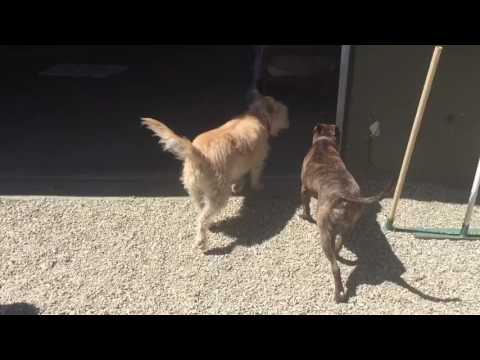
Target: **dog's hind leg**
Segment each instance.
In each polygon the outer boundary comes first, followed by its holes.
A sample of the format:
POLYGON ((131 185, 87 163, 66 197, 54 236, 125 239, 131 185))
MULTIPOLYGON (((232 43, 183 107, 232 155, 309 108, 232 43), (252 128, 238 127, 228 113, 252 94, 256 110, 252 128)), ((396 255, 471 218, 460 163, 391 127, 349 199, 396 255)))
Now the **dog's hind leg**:
POLYGON ((327 213, 321 213, 322 211, 320 208, 318 217, 320 232, 321 242, 323 250, 326 256, 330 263, 333 276, 334 280, 335 294, 335 303, 345 302, 346 298, 345 292, 343 286, 341 276, 340 269, 337 262, 335 251, 335 239, 336 235, 330 225, 326 219, 327 213))
POLYGON ((350 241, 352 237, 353 229, 354 228, 350 227, 346 229, 345 229, 340 232, 336 238, 335 245, 335 252, 337 256, 338 256, 343 247, 345 243, 350 241))
POLYGON ((196 188, 191 188, 193 189, 188 189, 188 192, 193 201, 200 211, 201 210, 202 210, 205 204, 204 203, 204 195, 202 191, 196 188))
POLYGON ((321 236, 322 247, 326 256, 330 263, 333 276, 334 280, 335 294, 335 303, 345 302, 345 294, 342 282, 341 277, 340 269, 338 265, 334 249, 334 237, 331 233, 323 232, 321 236))
POLYGON ((349 260, 344 258, 340 256, 340 252, 342 249, 344 244, 351 241, 352 236, 353 232, 353 227, 346 230, 342 230, 336 237, 335 246, 335 252, 337 260, 341 262, 343 264, 350 266, 354 266, 358 264, 358 259, 356 260, 349 260))
POLYGON ((315 223, 315 220, 312 218, 310 210, 310 203, 312 195, 311 194, 302 184, 301 193, 301 199, 303 212, 304 213, 300 214, 300 217, 310 222, 315 223))
POLYGON ((227 204, 228 196, 228 191, 222 191, 222 192, 213 197, 205 197, 205 204, 201 211, 200 215, 198 219, 198 225, 196 246, 204 252, 208 251, 207 250, 207 233, 212 223, 214 216, 218 214, 223 208, 227 204))

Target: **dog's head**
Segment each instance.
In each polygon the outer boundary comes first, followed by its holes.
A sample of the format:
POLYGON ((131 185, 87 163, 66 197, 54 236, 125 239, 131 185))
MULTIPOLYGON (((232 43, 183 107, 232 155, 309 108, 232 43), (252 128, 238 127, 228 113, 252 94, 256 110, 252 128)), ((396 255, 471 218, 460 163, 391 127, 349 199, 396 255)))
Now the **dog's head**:
POLYGON ((257 91, 254 93, 253 100, 248 110, 249 114, 259 119, 269 130, 270 135, 274 137, 278 135, 283 130, 288 129, 289 125, 288 112, 287 106, 280 102, 269 96, 264 96, 257 91))
POLYGON ((313 138, 312 143, 313 143, 321 137, 325 137, 330 138, 336 143, 338 143, 338 139, 339 131, 338 127, 334 124, 325 124, 319 123, 314 127, 313 132, 313 138))

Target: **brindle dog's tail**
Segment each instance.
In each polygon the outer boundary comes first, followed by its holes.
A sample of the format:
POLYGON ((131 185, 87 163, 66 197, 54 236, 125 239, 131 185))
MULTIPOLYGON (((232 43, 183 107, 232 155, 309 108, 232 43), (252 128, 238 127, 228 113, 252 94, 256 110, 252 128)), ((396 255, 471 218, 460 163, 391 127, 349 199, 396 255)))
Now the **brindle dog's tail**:
POLYGON ((395 184, 395 179, 392 179, 389 185, 385 190, 378 194, 374 196, 368 197, 353 196, 348 194, 340 194, 340 198, 347 201, 356 203, 365 204, 372 204, 380 201, 384 198, 386 197, 393 192, 395 184))

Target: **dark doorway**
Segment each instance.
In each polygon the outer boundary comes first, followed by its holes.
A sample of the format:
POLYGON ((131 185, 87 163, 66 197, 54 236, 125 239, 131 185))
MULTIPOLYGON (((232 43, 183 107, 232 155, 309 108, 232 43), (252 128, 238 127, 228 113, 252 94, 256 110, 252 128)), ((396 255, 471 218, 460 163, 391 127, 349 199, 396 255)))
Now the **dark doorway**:
POLYGON ((282 141, 286 144, 285 148, 289 150, 283 153, 272 153, 278 160, 269 162, 267 169, 275 174, 299 176, 302 161, 311 143, 313 127, 319 122, 336 124, 337 101, 339 89, 340 65, 342 47, 338 45, 282 46, 276 46, 257 46, 254 74, 254 84, 263 94, 272 96, 282 101, 288 106, 291 124, 291 128, 278 140, 279 146, 282 141))
MULTIPOLYGON (((34 179, 37 184, 43 179, 72 179, 177 178, 180 168, 179 162, 163 152, 150 133, 140 126, 140 116, 149 116, 161 119, 180 134, 192 138, 199 133, 221 124, 246 109, 247 91, 251 88, 255 50, 255 46, 77 46, 0 46, 2 86, 0 92, 1 115, 0 130, 2 137, 0 144, 0 176, 3 181, 1 194, 18 194, 43 193, 38 187, 33 192, 31 185, 20 186, 20 180, 34 179), (117 72, 104 77, 58 76, 58 64, 88 64, 93 67, 113 65, 117 72), (10 190, 5 186, 7 180, 17 185, 16 189, 10 190), (49 70, 55 74, 42 74, 49 70)), ((272 152, 265 175, 296 175, 300 167, 300 162, 307 148, 314 123, 323 119, 334 119, 336 99, 308 88, 296 87, 295 82, 285 85, 272 82, 269 91, 291 108, 291 129, 274 141, 272 152)), ((56 192, 51 189, 45 193, 56 192)))

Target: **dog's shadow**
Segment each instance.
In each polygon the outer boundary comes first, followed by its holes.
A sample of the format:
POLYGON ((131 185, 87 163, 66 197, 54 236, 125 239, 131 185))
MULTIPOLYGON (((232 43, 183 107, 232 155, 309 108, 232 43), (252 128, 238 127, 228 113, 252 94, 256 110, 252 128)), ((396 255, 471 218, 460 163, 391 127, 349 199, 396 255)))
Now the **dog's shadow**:
POLYGON ((218 233, 222 233, 234 239, 231 243, 226 246, 211 249, 205 254, 210 255, 223 255, 231 253, 235 247, 240 246, 249 247, 260 244, 272 238, 281 232, 288 222, 294 215, 299 204, 299 198, 298 193, 299 185, 295 183, 280 186, 266 183, 266 188, 258 193, 247 188, 244 191, 244 198, 240 211, 234 216, 217 222, 209 229, 213 232, 218 233))
POLYGON ((381 211, 381 207, 379 203, 368 205, 359 221, 356 225, 352 239, 344 244, 345 248, 355 254, 357 258, 355 267, 346 282, 346 291, 347 299, 356 296, 356 291, 359 285, 365 284, 372 285, 379 285, 385 282, 390 282, 406 289, 423 299, 434 302, 455 302, 461 300, 458 298, 448 298, 444 299, 435 297, 424 293, 420 290, 407 283, 402 277, 406 270, 405 266, 393 251, 377 220, 377 214, 381 211))

